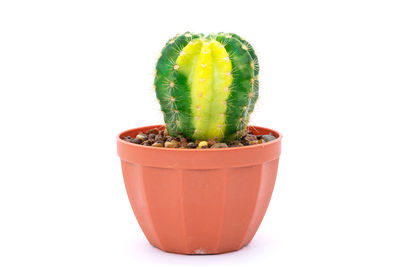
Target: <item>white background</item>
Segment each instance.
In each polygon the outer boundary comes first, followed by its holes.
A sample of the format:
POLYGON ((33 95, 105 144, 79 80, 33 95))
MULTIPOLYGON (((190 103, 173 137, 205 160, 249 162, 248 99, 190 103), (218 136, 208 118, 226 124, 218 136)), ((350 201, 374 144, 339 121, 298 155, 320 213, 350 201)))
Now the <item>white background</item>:
POLYGON ((333 1, 75 1, 3 1, 0 7, 0 266, 275 266, 400 266, 400 129, 399 125, 400 55, 400 6, 398 1, 339 0, 333 1), (275 190, 264 221, 251 244, 238 252, 214 256, 182 256, 159 251, 148 244, 134 217, 124 188, 115 139, 117 133, 130 128, 161 123, 162 119, 152 88, 154 63, 163 45, 172 36, 187 30, 206 33, 223 31, 241 34, 256 48, 260 62, 260 98, 251 124, 273 128, 284 134, 280 167, 275 190))

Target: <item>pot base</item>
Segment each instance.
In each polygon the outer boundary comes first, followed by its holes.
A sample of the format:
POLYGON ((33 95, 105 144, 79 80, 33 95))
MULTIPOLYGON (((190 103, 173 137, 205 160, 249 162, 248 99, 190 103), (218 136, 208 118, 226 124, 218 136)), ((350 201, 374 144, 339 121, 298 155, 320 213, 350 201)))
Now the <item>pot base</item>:
POLYGON ((237 251, 247 246, 249 244, 246 244, 243 246, 237 249, 222 251, 214 252, 207 251, 201 248, 197 249, 191 253, 184 253, 180 251, 172 251, 164 250, 158 247, 151 244, 149 245, 151 245, 155 248, 164 252, 173 254, 188 255, 214 255, 232 253, 237 251))

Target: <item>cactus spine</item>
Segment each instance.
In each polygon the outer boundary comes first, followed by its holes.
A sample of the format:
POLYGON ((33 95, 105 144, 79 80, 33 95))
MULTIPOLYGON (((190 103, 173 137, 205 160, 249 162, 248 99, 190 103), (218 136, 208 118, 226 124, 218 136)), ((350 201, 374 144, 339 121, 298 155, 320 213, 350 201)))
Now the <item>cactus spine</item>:
POLYGON ((155 87, 158 100, 159 100, 168 132, 172 135, 180 134, 191 139, 229 141, 243 135, 258 97, 258 60, 251 45, 235 34, 229 34, 221 33, 205 37, 201 34, 194 34, 188 32, 170 39, 162 51, 156 67, 155 87))

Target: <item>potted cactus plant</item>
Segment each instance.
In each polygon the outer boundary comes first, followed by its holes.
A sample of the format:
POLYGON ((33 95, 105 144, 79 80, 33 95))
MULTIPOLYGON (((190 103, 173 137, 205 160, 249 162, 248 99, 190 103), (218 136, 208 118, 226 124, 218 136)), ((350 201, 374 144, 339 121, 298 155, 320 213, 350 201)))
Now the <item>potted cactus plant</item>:
POLYGON ((136 217, 146 237, 152 245, 165 251, 186 254, 215 254, 238 250, 250 242, 262 221, 271 197, 276 177, 281 147, 281 136, 277 131, 257 126, 247 126, 258 96, 258 62, 255 52, 250 44, 235 34, 220 33, 206 36, 187 32, 176 36, 168 41, 162 51, 156 67, 155 90, 164 116, 165 124, 132 129, 121 133, 117 138, 118 153, 121 159, 124 180, 129 199, 136 217))

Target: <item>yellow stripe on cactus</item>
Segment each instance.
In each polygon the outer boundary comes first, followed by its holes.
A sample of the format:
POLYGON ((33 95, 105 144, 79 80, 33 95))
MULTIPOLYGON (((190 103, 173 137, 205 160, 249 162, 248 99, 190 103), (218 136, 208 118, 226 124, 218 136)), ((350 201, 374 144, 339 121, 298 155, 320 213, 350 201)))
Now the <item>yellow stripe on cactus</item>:
POLYGON ((179 69, 188 79, 188 83, 191 88, 191 96, 192 100, 191 107, 192 113, 194 117, 194 126, 195 130, 194 137, 198 139, 204 139, 211 137, 218 139, 223 137, 225 129, 225 122, 226 102, 229 96, 229 88, 232 82, 232 65, 227 52, 222 44, 215 40, 202 39, 198 39, 189 43, 182 51, 177 59, 176 63, 179 69))

